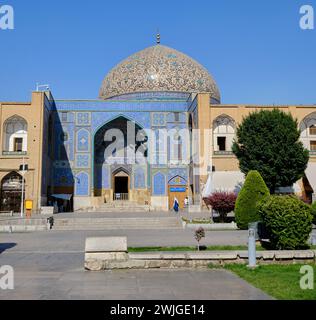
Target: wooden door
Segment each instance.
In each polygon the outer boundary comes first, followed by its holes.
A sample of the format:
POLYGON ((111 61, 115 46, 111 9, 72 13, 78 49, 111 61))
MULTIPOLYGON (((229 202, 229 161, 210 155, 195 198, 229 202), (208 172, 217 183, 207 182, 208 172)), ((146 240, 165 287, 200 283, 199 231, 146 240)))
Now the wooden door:
POLYGON ((179 208, 182 209, 184 208, 184 201, 188 194, 186 185, 176 186, 172 185, 174 186, 169 186, 168 192, 169 200, 169 209, 171 209, 173 208, 174 200, 175 196, 178 200, 179 202, 179 208))

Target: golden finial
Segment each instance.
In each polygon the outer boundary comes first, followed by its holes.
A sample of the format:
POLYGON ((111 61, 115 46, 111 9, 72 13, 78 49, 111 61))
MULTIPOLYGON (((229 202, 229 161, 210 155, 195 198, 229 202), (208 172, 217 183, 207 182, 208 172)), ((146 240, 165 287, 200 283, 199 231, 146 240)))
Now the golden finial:
POLYGON ((161 37, 159 31, 159 29, 156 36, 156 43, 159 44, 160 44, 161 37))

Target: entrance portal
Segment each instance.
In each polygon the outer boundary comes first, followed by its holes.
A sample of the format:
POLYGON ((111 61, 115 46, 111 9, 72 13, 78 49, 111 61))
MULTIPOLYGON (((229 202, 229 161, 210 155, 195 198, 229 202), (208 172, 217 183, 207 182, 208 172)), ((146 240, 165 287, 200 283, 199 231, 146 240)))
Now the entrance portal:
MULTIPOLYGON (((3 178, 1 185, 0 209, 0 211, 8 211, 19 212, 21 211, 22 183, 22 176, 15 172, 12 172, 3 178)), ((25 193, 25 190, 22 191, 25 193)))
POLYGON ((129 200, 129 178, 128 174, 123 171, 121 171, 114 175, 114 200, 129 200))
POLYGON ((128 177, 115 177, 115 193, 128 193, 128 177))

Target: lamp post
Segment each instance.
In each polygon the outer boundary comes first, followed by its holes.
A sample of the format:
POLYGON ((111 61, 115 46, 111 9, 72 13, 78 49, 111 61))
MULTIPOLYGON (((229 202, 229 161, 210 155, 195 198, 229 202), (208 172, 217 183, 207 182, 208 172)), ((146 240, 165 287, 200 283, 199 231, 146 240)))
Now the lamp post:
POLYGON ((21 218, 23 218, 24 214, 24 189, 25 185, 24 181, 24 177, 27 171, 27 166, 25 164, 25 159, 23 156, 23 163, 21 167, 20 165, 20 171, 22 178, 22 182, 21 199, 21 218))

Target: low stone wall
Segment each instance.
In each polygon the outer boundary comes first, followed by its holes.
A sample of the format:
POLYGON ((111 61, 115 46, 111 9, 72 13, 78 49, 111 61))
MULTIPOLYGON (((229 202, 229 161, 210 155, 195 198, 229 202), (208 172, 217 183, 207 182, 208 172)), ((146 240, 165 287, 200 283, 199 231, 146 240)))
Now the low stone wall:
POLYGON ((201 227, 202 228, 205 230, 210 231, 232 230, 238 230, 237 224, 234 222, 230 222, 232 223, 216 223, 208 224, 210 223, 205 224, 201 223, 200 224, 196 223, 185 223, 185 228, 190 229, 197 229, 201 227))
MULTIPOLYGON (((104 238, 88 238, 86 243, 85 266, 85 270, 95 271, 117 269, 138 269, 161 268, 199 268, 206 267, 210 264, 218 265, 222 265, 230 263, 248 264, 248 251, 217 251, 173 252, 157 252, 127 253, 127 239, 124 237, 115 238, 115 237, 104 238)), ((316 250, 292 250, 288 251, 257 251, 257 260, 258 264, 280 263, 284 264, 301 263, 316 263, 316 250)))

